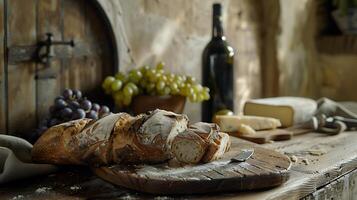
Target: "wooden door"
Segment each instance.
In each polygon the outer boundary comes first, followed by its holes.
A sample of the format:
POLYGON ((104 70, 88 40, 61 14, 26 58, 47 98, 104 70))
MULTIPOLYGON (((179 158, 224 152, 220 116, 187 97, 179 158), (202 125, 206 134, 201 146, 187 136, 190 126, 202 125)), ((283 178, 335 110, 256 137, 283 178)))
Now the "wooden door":
POLYGON ((100 89, 101 82, 105 76, 114 73, 117 64, 116 51, 113 34, 108 22, 97 2, 92 0, 0 0, 0 34, 4 35, 3 45, 0 45, 0 53, 5 56, 0 58, 0 131, 4 130, 11 134, 19 134, 30 133, 46 115, 53 100, 64 88, 72 88, 79 89, 88 94, 97 93, 100 89), (75 46, 62 45, 54 46, 54 56, 48 67, 36 60, 38 49, 36 44, 46 39, 46 33, 53 33, 53 40, 60 41, 74 40, 75 46), (5 55, 2 51, 5 45, 6 49, 5 55))

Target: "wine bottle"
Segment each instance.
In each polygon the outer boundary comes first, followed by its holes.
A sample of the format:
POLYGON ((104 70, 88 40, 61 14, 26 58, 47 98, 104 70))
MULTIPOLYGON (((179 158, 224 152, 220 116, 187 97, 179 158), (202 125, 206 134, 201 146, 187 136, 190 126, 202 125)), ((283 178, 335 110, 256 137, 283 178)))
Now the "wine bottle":
POLYGON ((223 32, 222 21, 221 17, 222 11, 221 4, 213 4, 213 15, 212 38, 205 48, 203 53, 202 60, 202 84, 210 89, 210 100, 202 102, 202 121, 211 122, 214 113, 222 109, 228 109, 234 111, 234 103, 233 99, 234 95, 234 89, 233 78, 234 74, 233 70, 234 52, 233 48, 229 46, 227 42, 223 32))

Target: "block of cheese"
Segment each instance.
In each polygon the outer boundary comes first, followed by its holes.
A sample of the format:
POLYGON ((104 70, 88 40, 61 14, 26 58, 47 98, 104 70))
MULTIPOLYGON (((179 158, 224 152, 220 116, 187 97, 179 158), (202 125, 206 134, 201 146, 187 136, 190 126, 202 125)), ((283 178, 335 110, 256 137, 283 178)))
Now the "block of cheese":
POLYGON ((217 115, 214 122, 218 124, 222 132, 239 132, 240 129, 242 124, 249 126, 253 129, 256 130, 261 130, 274 129, 281 126, 280 120, 268 117, 249 116, 241 115, 231 115, 233 116, 225 115, 217 115))
POLYGON ((306 98, 298 97, 276 97, 272 98, 254 99, 246 102, 243 111, 244 115, 248 115, 268 117, 272 117, 280 120, 283 127, 288 127, 308 121, 312 118, 317 108, 317 104, 314 100, 306 98))

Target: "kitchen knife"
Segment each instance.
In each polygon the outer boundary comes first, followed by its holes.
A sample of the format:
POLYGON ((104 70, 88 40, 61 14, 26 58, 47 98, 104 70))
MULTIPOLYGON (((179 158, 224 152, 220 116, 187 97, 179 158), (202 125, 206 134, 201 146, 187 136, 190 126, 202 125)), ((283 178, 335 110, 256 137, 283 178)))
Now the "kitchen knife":
POLYGON ((231 157, 231 162, 244 162, 250 158, 254 153, 254 149, 243 149, 238 155, 232 158, 231 157))

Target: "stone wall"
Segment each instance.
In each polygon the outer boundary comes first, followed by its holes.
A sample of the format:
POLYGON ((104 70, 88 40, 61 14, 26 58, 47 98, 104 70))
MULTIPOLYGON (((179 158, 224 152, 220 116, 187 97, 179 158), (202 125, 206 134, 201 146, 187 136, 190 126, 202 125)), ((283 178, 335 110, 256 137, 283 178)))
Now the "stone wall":
MULTIPOLYGON (((259 51, 258 45, 259 33, 259 15, 252 6, 260 1, 254 0, 179 0, 99 0, 109 17, 114 28, 119 49, 120 70, 126 71, 129 69, 146 64, 152 65, 160 61, 164 61, 169 69, 176 73, 187 74, 195 76, 199 80, 201 80, 201 55, 205 45, 209 42, 211 35, 211 7, 214 2, 220 2, 223 4, 224 14, 223 18, 227 39, 233 48, 237 51, 235 59, 236 112, 239 112, 243 101, 249 98, 255 97, 259 97, 261 93, 261 81, 259 51)), ((200 119, 200 105, 188 103, 185 111, 194 122, 200 119)))

